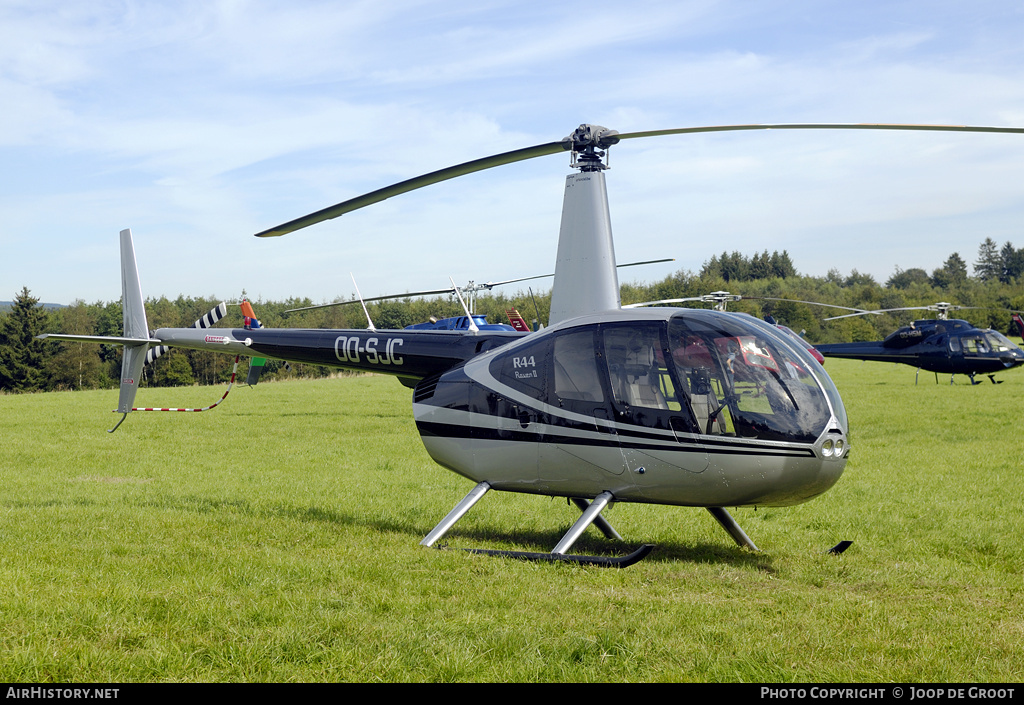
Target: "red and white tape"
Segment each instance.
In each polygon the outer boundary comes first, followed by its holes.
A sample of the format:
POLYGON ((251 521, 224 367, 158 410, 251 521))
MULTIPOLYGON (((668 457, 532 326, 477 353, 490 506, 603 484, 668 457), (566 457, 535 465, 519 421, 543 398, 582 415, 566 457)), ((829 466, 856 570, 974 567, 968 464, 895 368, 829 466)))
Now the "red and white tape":
POLYGON ((227 389, 219 400, 213 404, 209 406, 201 408, 133 408, 132 411, 162 411, 191 412, 199 412, 213 409, 226 399, 234 383, 240 356, 236 355, 232 372, 227 389))

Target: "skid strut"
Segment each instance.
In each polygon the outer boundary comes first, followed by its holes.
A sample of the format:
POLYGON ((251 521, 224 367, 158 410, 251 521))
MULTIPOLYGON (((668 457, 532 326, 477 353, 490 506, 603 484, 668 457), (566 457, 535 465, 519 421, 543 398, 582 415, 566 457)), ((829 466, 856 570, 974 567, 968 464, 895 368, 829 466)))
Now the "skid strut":
MULTIPOLYGON (((625 541, 612 526, 601 515, 595 516, 594 524, 604 535, 608 539, 612 540, 625 541)), ((586 511, 591 504, 586 500, 581 498, 571 498, 571 501, 582 511, 586 511)))
POLYGON ((419 544, 425 546, 431 546, 439 539, 445 535, 450 528, 491 489, 489 483, 481 482, 472 489, 449 513, 419 544))
POLYGON ((757 547, 725 509, 720 507, 709 507, 708 510, 720 524, 730 535, 739 546, 748 548, 753 551, 760 551, 757 547))
MULTIPOLYGON (((625 556, 593 556, 568 554, 567 552, 589 526, 593 524, 609 539, 622 540, 620 535, 599 513, 613 501, 613 494, 604 491, 591 502, 581 498, 570 498, 583 513, 556 546, 551 553, 541 553, 478 549, 465 549, 471 553, 514 558, 523 560, 572 562, 581 564, 611 567, 626 567, 642 559, 650 553, 654 546, 648 544, 625 556)), ((481 482, 468 493, 419 544, 430 547, 448 532, 452 526, 468 512, 492 487, 486 482, 481 482)))
POLYGON ((600 513, 611 501, 613 497, 612 492, 605 491, 598 495, 593 502, 587 506, 580 517, 563 537, 552 551, 553 554, 563 555, 567 552, 583 533, 598 517, 600 513))

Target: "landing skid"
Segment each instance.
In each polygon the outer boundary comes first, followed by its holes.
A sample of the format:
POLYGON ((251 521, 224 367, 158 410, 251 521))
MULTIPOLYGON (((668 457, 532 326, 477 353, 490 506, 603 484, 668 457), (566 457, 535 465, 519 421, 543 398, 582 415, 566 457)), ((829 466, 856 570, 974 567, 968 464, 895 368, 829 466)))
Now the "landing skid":
POLYGON ((610 567, 625 568, 638 562, 650 554, 655 546, 651 544, 644 544, 630 554, 622 556, 600 556, 511 551, 480 549, 462 549, 470 553, 531 561, 565 562, 602 567, 610 567))
MULTIPOLYGON (((975 373, 969 373, 970 380, 972 385, 982 384, 980 380, 975 380, 975 373)), ((1001 384, 1004 380, 996 380, 993 374, 988 374, 987 376, 993 384, 1001 384)), ((952 385, 952 378, 951 383, 952 385)))
MULTIPOLYGON (((583 513, 550 553, 494 550, 484 549, 462 549, 471 553, 534 561, 567 562, 604 567, 627 567, 645 558, 655 547, 650 544, 643 545, 628 555, 618 556, 575 555, 567 553, 585 530, 593 523, 608 539, 622 541, 622 536, 599 514, 614 500, 612 492, 601 492, 592 502, 582 498, 569 498, 583 513)), ((419 544, 431 547, 492 488, 488 482, 479 482, 419 544)), ((708 510, 739 546, 755 551, 760 551, 724 508, 711 506, 708 510)))
MULTIPOLYGON (((965 373, 969 378, 971 386, 981 384, 980 380, 976 380, 974 376, 978 373, 971 372, 969 373, 965 373)), ((1001 384, 1004 380, 996 380, 993 374, 989 374, 988 377, 993 384, 1001 384)), ((955 372, 950 377, 950 385, 953 385, 955 380, 955 372)), ((937 371, 935 374, 936 383, 938 383, 937 371)), ((917 375, 915 375, 915 385, 917 382, 917 375)))

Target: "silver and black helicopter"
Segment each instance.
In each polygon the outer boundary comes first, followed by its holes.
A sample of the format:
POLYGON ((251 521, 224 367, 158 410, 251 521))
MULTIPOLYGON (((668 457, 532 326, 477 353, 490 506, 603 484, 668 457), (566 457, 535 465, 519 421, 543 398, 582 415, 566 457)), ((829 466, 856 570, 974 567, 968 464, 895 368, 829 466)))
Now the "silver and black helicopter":
POLYGON ((124 335, 118 338, 49 335, 58 339, 125 345, 118 409, 122 422, 131 410, 147 348, 162 345, 272 358, 393 375, 412 390, 412 409, 424 446, 434 461, 473 482, 472 488, 420 543, 431 547, 490 490, 567 497, 578 506, 582 514, 550 553, 481 552, 603 565, 628 565, 649 553, 649 544, 618 558, 569 554, 572 545, 592 523, 611 539, 622 539, 600 513, 612 502, 634 502, 706 508, 741 547, 757 548, 725 508, 796 505, 824 493, 839 480, 849 456, 849 423, 840 395, 822 366, 791 336, 751 316, 723 311, 673 308, 623 309, 620 300, 605 177, 608 149, 623 140, 679 134, 745 130, 838 129, 1024 133, 1024 128, 862 124, 762 124, 687 128, 622 134, 596 125, 582 125, 564 139, 456 165, 368 193, 257 234, 260 238, 284 235, 394 196, 458 176, 539 156, 570 153, 573 171, 566 179, 548 327, 538 332, 454 330, 298 329, 148 329, 130 231, 121 231, 124 335))
POLYGON ((957 373, 969 376, 972 385, 980 382, 974 379, 977 374, 987 374, 993 383, 998 383, 995 374, 1024 364, 1024 351, 1002 334, 992 329, 980 329, 965 320, 948 318, 950 311, 974 308, 941 302, 928 306, 868 310, 832 317, 825 320, 909 310, 927 310, 936 312, 936 318, 917 320, 896 330, 881 341, 827 344, 815 345, 823 356, 870 361, 900 363, 936 373, 950 374, 950 385, 957 373))

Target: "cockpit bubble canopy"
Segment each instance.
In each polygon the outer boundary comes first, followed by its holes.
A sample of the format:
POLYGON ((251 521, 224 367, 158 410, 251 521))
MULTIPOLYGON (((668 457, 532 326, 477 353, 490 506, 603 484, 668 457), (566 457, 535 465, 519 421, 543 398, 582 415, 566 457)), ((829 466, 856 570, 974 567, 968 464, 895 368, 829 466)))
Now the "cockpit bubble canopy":
POLYGON ((668 329, 673 363, 703 433, 717 433, 762 439, 813 442, 825 431, 833 415, 845 431, 847 419, 838 391, 821 366, 803 349, 787 340, 769 325, 752 317, 739 319, 733 314, 695 310, 677 314, 670 319, 668 329))

